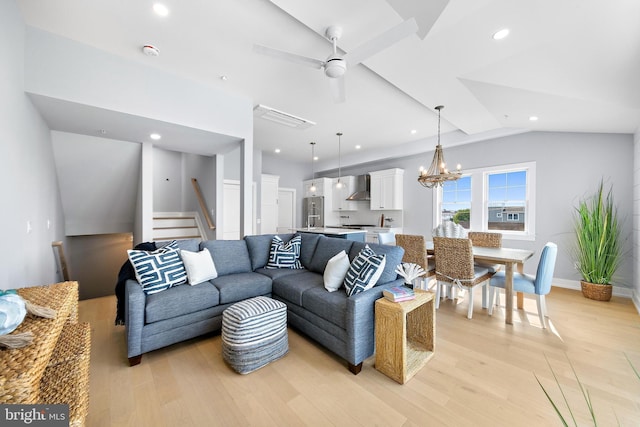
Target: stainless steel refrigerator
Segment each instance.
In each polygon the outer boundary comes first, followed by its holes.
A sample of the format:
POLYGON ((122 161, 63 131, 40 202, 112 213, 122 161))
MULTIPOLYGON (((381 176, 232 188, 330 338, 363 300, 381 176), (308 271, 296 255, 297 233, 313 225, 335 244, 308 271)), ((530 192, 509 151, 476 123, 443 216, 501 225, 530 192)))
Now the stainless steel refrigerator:
POLYGON ((324 197, 318 196, 316 197, 309 197, 303 198, 303 215, 304 227, 324 227, 324 197))

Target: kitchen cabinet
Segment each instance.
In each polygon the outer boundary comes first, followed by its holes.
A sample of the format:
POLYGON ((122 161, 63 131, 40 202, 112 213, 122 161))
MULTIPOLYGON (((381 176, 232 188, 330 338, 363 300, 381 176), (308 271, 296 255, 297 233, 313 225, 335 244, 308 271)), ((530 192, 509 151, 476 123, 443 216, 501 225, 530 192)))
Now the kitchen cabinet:
POLYGON ((303 181, 303 187, 304 197, 314 197, 318 196, 331 197, 331 188, 333 180, 329 178, 317 178, 314 180, 309 180, 303 181), (311 192, 312 183, 315 183, 316 190, 311 192))
POLYGON ((371 210, 403 210, 403 181, 404 169, 394 168, 386 170, 370 172, 371 179, 370 188, 370 198, 371 196, 370 207, 371 210))
POLYGON ((348 197, 356 191, 356 180, 355 176, 344 176, 339 179, 343 185, 341 189, 336 187, 338 178, 334 178, 332 183, 333 211, 357 211, 357 202, 346 200, 347 196, 348 197))
POLYGON ((364 240, 368 243, 378 243, 378 233, 385 233, 390 232, 396 234, 401 234, 403 229, 400 227, 366 227, 365 229, 367 233, 364 240))

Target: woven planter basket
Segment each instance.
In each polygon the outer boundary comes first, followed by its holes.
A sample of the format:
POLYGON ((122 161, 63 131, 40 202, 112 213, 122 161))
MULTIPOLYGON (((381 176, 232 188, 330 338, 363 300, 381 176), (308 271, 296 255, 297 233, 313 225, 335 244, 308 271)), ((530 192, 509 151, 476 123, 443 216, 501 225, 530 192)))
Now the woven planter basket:
POLYGON ((610 285, 589 283, 590 282, 581 281, 581 287, 583 295, 587 298, 600 301, 610 301, 612 294, 612 286, 610 285))

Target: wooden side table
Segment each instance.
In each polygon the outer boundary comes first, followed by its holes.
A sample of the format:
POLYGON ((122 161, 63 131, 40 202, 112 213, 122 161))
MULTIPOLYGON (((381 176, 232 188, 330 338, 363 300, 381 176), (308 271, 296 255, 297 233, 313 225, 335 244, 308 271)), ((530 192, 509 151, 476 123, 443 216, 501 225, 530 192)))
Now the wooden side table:
POLYGON ((434 293, 415 289, 416 299, 397 303, 384 298, 378 299, 375 303, 375 326, 376 348, 375 368, 402 385, 413 377, 428 361, 433 356, 435 349, 435 314, 434 293))

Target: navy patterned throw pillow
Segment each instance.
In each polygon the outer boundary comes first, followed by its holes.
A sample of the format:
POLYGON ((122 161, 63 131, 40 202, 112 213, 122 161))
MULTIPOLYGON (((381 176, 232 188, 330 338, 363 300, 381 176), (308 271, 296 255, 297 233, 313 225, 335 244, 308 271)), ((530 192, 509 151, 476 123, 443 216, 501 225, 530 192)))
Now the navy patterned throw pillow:
POLYGON ((279 268, 302 269, 303 267, 299 259, 300 255, 301 239, 301 235, 295 235, 292 239, 285 243, 279 236, 274 236, 271 243, 269 258, 266 267, 272 269, 279 268))
POLYGON ((344 280, 344 284, 346 292, 349 297, 373 288, 382 274, 386 263, 386 255, 376 255, 374 251, 367 245, 366 245, 352 262, 346 275, 344 280))
POLYGON ((152 252, 137 250, 127 250, 129 259, 133 265, 136 277, 142 288, 144 293, 148 295, 162 291, 179 284, 186 283, 187 279, 186 271, 178 250, 176 241, 172 241, 171 243, 157 250, 152 252))

